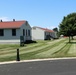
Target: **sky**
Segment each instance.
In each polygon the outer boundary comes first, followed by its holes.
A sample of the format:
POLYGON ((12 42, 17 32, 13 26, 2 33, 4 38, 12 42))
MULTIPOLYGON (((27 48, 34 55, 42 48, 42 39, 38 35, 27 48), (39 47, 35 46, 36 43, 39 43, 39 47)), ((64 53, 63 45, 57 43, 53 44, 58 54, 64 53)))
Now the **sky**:
POLYGON ((12 21, 13 19, 18 20, 27 20, 32 28, 32 26, 37 26, 47 28, 52 29, 56 27, 58 27, 62 20, 64 16, 66 16, 71 13, 76 12, 76 0, 0 0, 0 19, 2 19, 4 21, 12 21))

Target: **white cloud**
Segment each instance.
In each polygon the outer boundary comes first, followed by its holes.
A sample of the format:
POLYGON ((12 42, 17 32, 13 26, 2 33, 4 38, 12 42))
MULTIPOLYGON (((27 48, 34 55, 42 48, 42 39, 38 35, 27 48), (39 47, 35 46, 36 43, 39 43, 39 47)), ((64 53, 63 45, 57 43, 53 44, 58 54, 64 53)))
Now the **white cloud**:
POLYGON ((0 17, 0 20, 5 21, 9 21, 11 20, 7 17, 0 17))

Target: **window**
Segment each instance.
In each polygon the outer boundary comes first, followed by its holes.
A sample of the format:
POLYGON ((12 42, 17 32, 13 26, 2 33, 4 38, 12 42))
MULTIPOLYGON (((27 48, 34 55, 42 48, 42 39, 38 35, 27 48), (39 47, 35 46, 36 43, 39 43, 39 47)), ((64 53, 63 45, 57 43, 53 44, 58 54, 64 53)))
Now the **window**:
POLYGON ((2 29, 0 29, 0 36, 4 36, 4 30, 2 29))
POLYGON ((30 36, 30 30, 28 30, 28 36, 30 36))
POLYGON ((23 36, 25 36, 25 29, 23 29, 23 36))
POLYGON ((16 36, 16 29, 12 29, 12 36, 16 36))

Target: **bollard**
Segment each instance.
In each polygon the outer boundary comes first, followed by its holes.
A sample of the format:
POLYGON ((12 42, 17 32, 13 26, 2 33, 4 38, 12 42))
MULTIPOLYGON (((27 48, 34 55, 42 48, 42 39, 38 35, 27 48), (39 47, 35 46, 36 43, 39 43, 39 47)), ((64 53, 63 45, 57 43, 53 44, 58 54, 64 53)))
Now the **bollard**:
POLYGON ((19 53, 19 49, 17 49, 17 59, 15 60, 20 61, 19 53))

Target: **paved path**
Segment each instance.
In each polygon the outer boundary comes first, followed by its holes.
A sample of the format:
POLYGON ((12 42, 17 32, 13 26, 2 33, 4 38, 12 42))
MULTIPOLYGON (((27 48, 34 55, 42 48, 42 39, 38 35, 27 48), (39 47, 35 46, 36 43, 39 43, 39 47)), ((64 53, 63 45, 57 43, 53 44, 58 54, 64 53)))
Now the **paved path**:
POLYGON ((16 63, 8 64, 0 64, 0 75, 76 75, 76 59, 65 59, 61 60, 53 60, 41 61, 27 62, 16 63))

